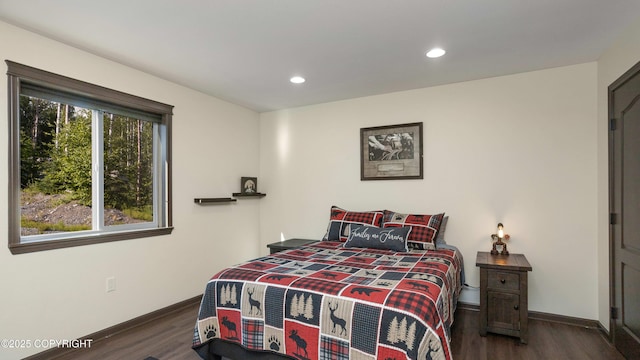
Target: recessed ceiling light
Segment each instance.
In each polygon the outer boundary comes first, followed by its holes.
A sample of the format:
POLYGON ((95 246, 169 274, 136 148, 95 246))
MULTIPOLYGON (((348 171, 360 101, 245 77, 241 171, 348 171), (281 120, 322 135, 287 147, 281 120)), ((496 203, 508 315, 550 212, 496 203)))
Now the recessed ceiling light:
POLYGON ((305 82, 306 80, 306 79, 300 76, 295 76, 291 78, 290 77, 290 82, 296 84, 300 84, 305 82))
POLYGON ((443 56, 446 52, 446 51, 440 48, 433 48, 426 53, 426 56, 430 58, 435 58, 443 56))

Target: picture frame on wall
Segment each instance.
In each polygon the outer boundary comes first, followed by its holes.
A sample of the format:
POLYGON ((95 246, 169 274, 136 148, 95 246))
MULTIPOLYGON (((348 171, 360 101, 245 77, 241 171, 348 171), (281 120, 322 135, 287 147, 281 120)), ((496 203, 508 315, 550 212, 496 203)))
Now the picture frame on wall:
POLYGON ((257 177, 241 177, 241 194, 244 195, 254 195, 258 193, 257 188, 257 177))
POLYGON ((361 180, 388 180, 411 179, 423 179, 423 122, 364 128, 360 129, 361 180))

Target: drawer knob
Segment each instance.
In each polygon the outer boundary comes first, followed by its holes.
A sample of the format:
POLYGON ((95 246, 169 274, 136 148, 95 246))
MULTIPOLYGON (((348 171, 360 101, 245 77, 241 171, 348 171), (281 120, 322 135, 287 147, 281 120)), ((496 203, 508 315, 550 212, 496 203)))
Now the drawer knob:
POLYGON ((514 308, 514 310, 519 310, 519 305, 515 305, 514 308))
POLYGON ((501 279, 500 282, 503 284, 505 284, 506 280, 505 279, 501 279))

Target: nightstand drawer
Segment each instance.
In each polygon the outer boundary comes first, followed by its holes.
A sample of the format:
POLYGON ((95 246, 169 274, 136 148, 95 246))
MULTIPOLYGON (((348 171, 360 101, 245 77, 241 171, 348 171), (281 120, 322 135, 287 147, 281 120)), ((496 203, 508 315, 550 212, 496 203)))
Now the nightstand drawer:
POLYGON ((489 288, 505 290, 511 290, 518 291, 520 288, 520 276, 518 273, 508 272, 492 271, 488 271, 488 286, 489 288))

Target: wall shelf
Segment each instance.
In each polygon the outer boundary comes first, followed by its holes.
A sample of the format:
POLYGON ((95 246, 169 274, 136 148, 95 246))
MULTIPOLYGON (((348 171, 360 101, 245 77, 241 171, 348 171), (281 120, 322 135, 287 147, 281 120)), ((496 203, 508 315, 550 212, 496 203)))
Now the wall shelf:
POLYGON ((234 193, 232 194, 234 197, 243 198, 261 198, 266 196, 266 194, 264 193, 242 194, 244 193, 234 193))
POLYGON ((194 202, 197 204, 221 204, 235 202, 237 201, 237 199, 231 198, 194 198, 194 202))

